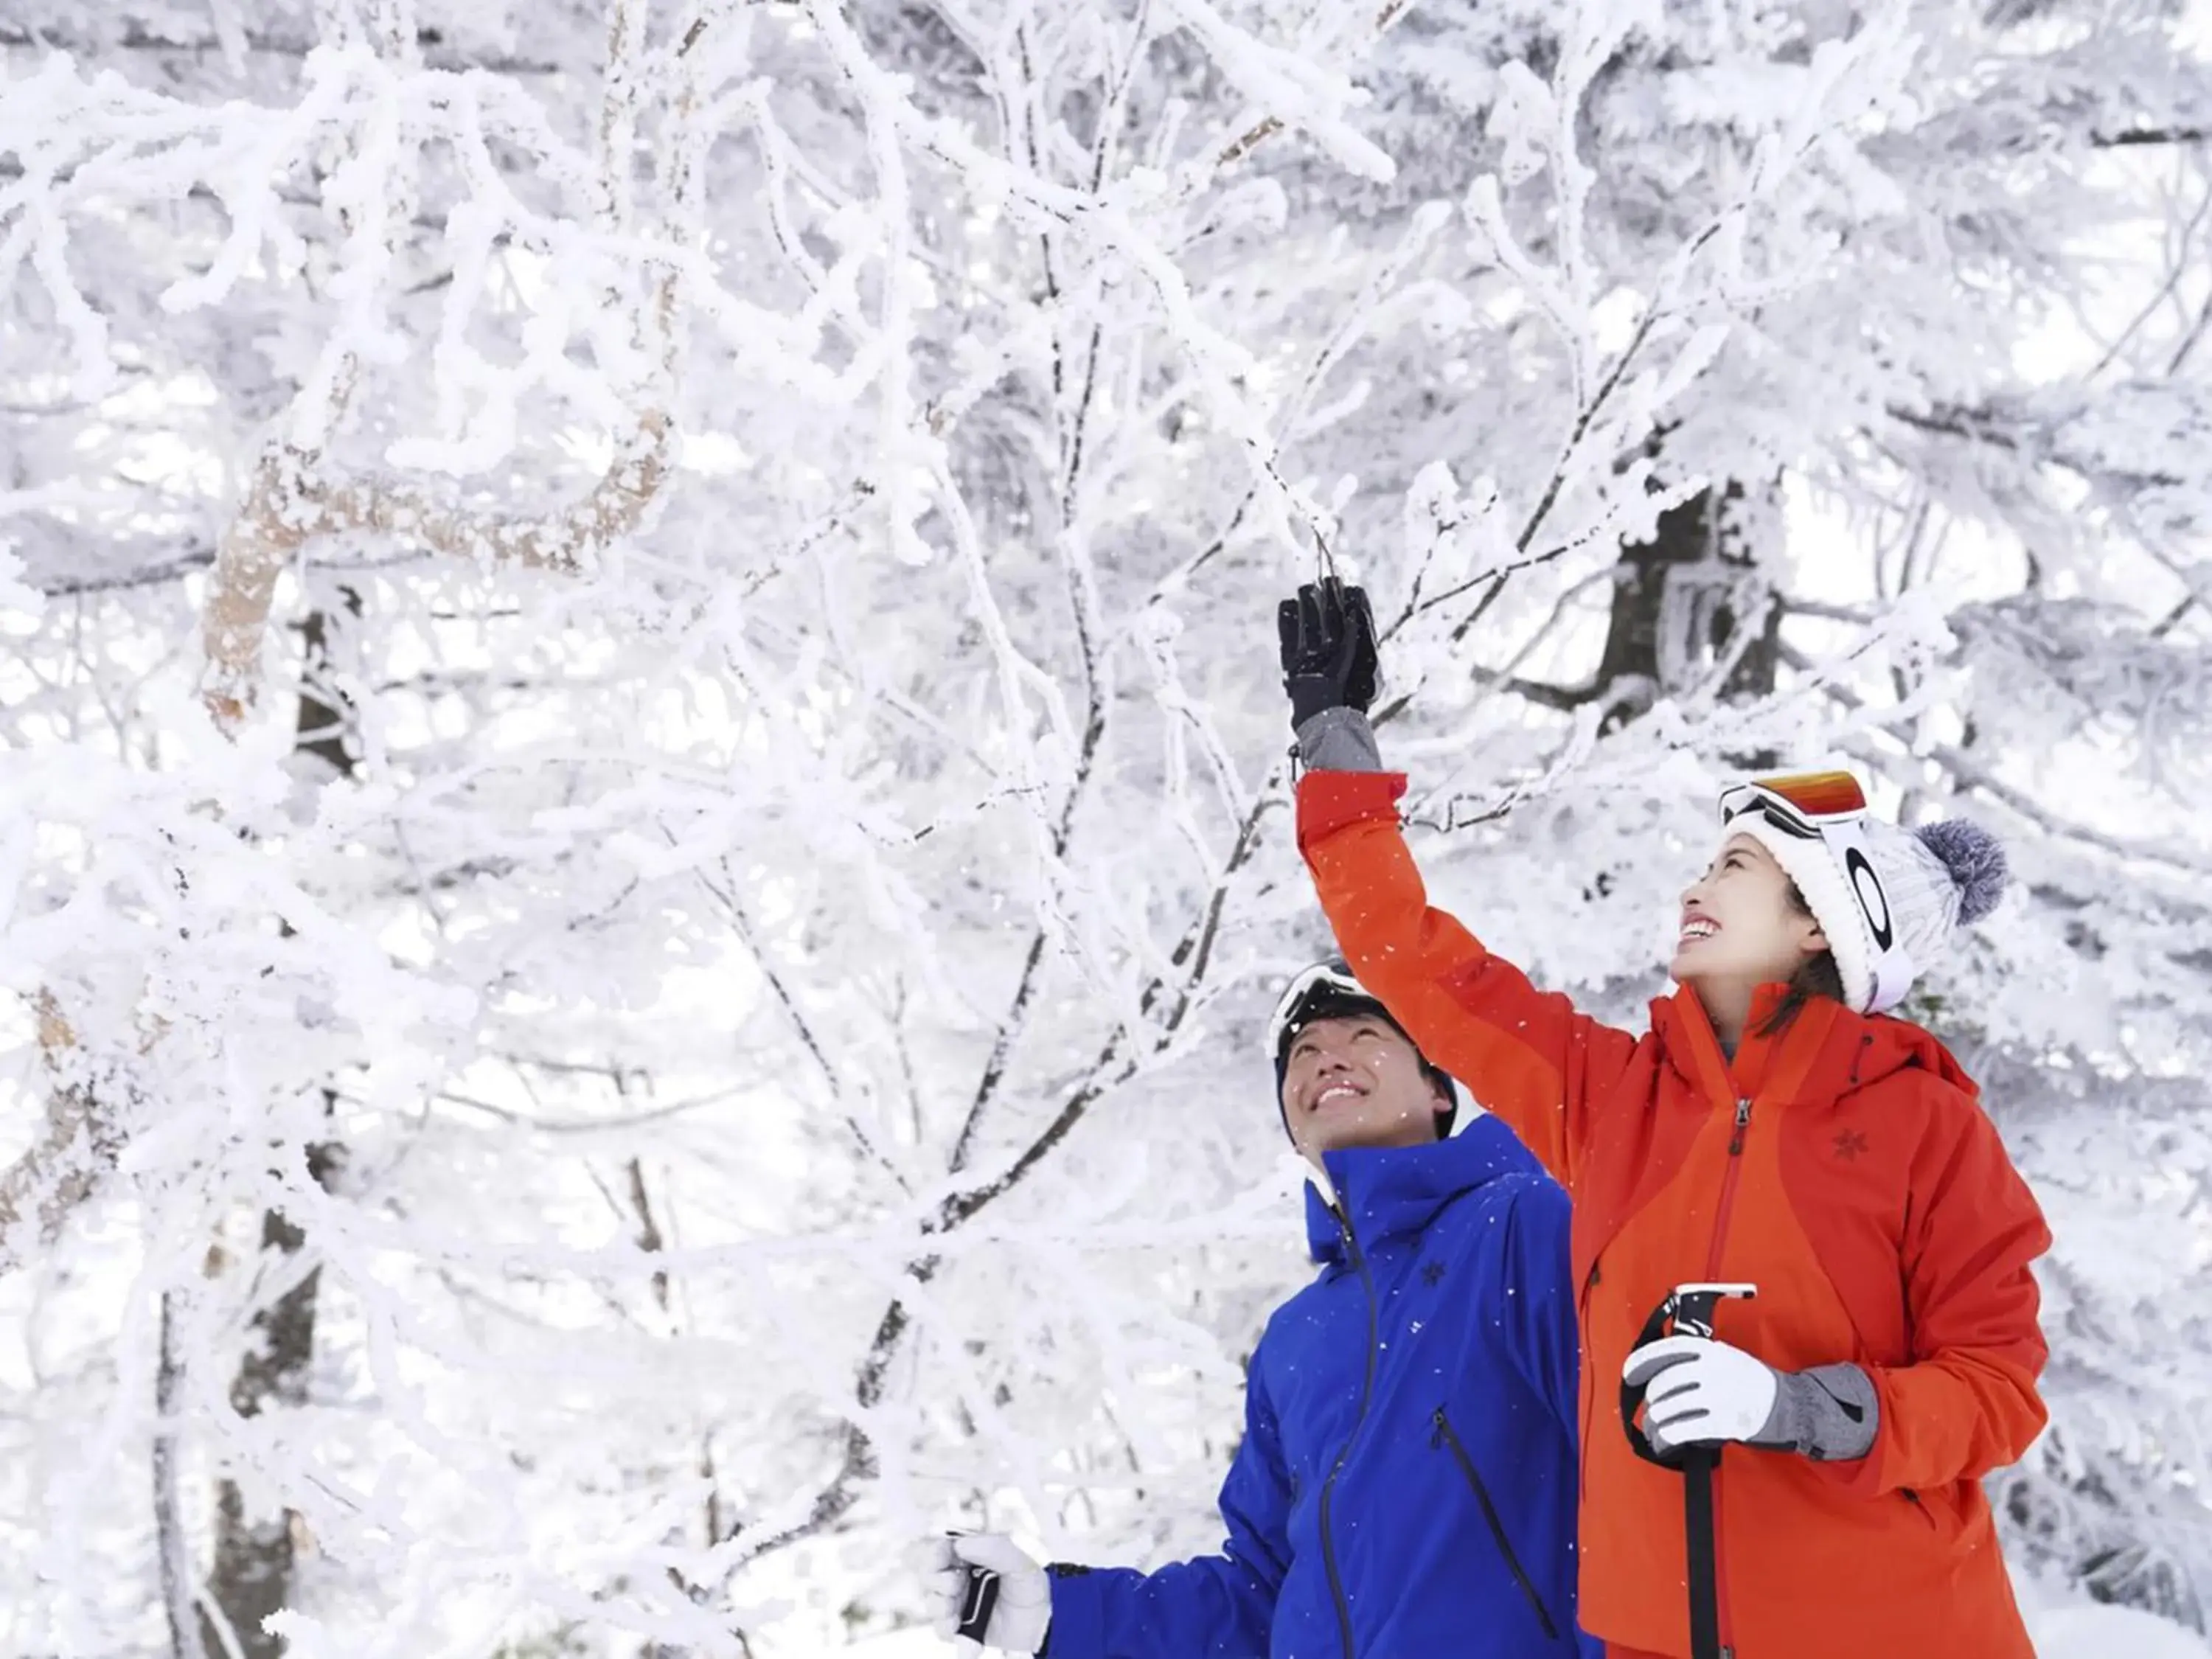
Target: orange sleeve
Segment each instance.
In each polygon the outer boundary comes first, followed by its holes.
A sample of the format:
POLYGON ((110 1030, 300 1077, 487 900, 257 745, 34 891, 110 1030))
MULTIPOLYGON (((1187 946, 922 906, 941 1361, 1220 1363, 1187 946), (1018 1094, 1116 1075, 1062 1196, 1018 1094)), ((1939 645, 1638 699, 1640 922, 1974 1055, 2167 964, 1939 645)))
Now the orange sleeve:
POLYGON ((1400 829, 1396 804, 1407 784, 1401 774, 1315 771, 1302 778, 1298 790, 1298 842, 1346 960, 1429 1060, 1465 1084, 1480 1104, 1504 1122, 1564 1186, 1573 1188, 1591 1107, 1631 1062, 1636 1039, 1577 1012, 1564 994, 1538 992, 1521 969, 1492 953, 1454 917, 1429 906, 1423 882, 1400 829))
POLYGON ((2008 1158, 1995 1127, 1978 1107, 1959 1115, 1956 1129, 1925 1146, 1912 1171, 1904 1268, 1915 1359, 1903 1367, 1869 1367, 1880 1401, 1876 1442, 1849 1484, 1868 1494, 1940 1486, 2016 1462, 2039 1433, 2048 1416, 2036 1386, 2049 1352, 2039 1323, 2039 1292, 2030 1264, 2049 1248, 2052 1238, 2036 1200, 2008 1158))

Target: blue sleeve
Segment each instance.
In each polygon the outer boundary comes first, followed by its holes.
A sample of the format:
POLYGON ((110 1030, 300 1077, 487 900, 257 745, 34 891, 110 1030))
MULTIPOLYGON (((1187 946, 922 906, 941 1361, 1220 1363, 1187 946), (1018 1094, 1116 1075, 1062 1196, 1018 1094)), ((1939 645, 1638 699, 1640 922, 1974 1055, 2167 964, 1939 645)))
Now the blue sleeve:
POLYGON ((1219 1553, 1169 1565, 1149 1574, 1126 1569, 1054 1568, 1048 1659, 1267 1659, 1273 1608, 1290 1561, 1288 1521, 1291 1493, 1278 1425, 1264 1387, 1260 1353, 1255 1353, 1247 1378, 1245 1434, 1220 1492, 1219 1507, 1228 1535, 1219 1553))
POLYGON ((1565 1191, 1547 1176, 1529 1181, 1514 1200, 1506 1260, 1510 1287, 1509 1333, 1516 1365, 1538 1395, 1550 1402, 1571 1439, 1578 1436, 1578 1338, 1570 1245, 1572 1202, 1565 1191))

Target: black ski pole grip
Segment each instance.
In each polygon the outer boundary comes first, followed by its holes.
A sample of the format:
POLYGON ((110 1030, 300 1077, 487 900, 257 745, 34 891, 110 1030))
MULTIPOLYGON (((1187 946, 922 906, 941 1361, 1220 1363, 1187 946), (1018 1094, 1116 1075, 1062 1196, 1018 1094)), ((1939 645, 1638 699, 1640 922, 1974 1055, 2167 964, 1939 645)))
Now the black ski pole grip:
MULTIPOLYGON (((1678 1285, 1656 1307, 1632 1345, 1632 1352, 1669 1335, 1692 1335, 1709 1339, 1714 1336, 1717 1310, 1721 1301, 1754 1298, 1757 1286, 1743 1282, 1689 1282, 1678 1285)), ((1685 1448, 1678 1447, 1663 1453, 1656 1449, 1637 1419, 1645 1403, 1649 1383, 1631 1384, 1624 1379, 1620 1386, 1619 1406, 1624 1430, 1636 1455, 1645 1461, 1674 1468, 1682 1468, 1685 1448)))
POLYGON ((1000 1590, 1000 1574, 995 1571, 963 1562, 964 1583, 961 1610, 956 1634, 983 1644, 1000 1590))
POLYGON ((1725 1299, 1754 1299, 1758 1292, 1755 1285, 1741 1282, 1698 1282, 1677 1285, 1668 1300, 1671 1309, 1671 1334, 1692 1335, 1708 1339, 1715 1337, 1715 1321, 1718 1304, 1725 1299))

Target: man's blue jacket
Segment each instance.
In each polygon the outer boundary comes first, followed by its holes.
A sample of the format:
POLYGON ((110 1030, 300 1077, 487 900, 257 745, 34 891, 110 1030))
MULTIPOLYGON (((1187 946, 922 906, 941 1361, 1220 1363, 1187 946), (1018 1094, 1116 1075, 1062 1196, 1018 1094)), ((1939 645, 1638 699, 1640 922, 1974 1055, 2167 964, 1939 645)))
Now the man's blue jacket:
POLYGON ((1055 1566, 1047 1659, 1500 1659, 1601 1653, 1576 1631, 1577 1340, 1568 1255, 1569 1200, 1500 1123, 1478 1116, 1456 1138, 1416 1148, 1329 1152, 1323 1158, 1339 1206, 1308 1191, 1309 1235, 1320 1275, 1273 1316, 1249 1366, 1246 1433, 1219 1497, 1228 1536, 1220 1553, 1146 1572, 1055 1566))

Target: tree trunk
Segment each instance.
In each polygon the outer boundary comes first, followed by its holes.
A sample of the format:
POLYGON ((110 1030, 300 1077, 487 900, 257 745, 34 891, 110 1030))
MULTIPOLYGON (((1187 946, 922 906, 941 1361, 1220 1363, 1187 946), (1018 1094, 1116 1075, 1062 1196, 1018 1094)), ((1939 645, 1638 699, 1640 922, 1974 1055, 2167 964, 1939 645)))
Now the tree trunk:
POLYGON ((1686 690, 1740 650, 1720 689, 1725 699, 1762 695, 1772 689, 1778 658, 1779 608, 1764 603, 1770 591, 1757 562, 1757 538, 1779 532, 1772 490, 1748 499, 1742 484, 1733 482, 1707 490, 1662 515, 1652 541, 1624 546, 1619 564, 1608 634, 1595 682, 1601 692, 1618 697, 1642 685, 1654 696, 1686 690), (1738 638, 1747 622, 1758 628, 1755 638, 1738 638))
MULTIPOLYGON (((1653 540, 1624 546, 1618 565, 1607 635, 1593 684, 1594 695, 1606 703, 1605 730, 1626 723, 1660 698, 1702 690, 1718 675, 1717 696, 1727 702, 1753 699, 1772 692, 1778 665, 1781 615, 1757 556, 1761 540, 1781 533, 1778 489, 1732 482, 1706 490, 1662 515, 1653 540)), ((1751 769, 1772 763, 1772 756, 1733 757, 1751 769)))
MULTIPOLYGON (((228 1478, 217 1484, 216 1540, 209 1592, 228 1624, 240 1659, 281 1659, 283 1640, 262 1629, 264 1619, 289 1604, 294 1579, 296 1516, 289 1510, 258 1515, 251 1512, 241 1487, 228 1478)), ((313 1358, 319 1268, 252 1316, 249 1328, 253 1340, 243 1356, 230 1390, 231 1404, 242 1417, 252 1418, 270 1408, 304 1405, 313 1358)), ((263 1216, 262 1249, 295 1255, 307 1242, 305 1233, 278 1210, 270 1210, 263 1216)), ((308 1173, 327 1190, 333 1185, 343 1163, 343 1148, 327 1141, 309 1148, 308 1173)), ((204 1617, 202 1639, 210 1655, 228 1653, 229 1644, 204 1617)))
POLYGON ((208 1651, 223 1652, 208 1636, 206 1620, 194 1617, 189 1544, 179 1498, 176 1421, 185 1366, 177 1342, 177 1316, 173 1295, 165 1291, 159 1302, 159 1347, 155 1392, 155 1419, 151 1470, 161 1590, 170 1637, 172 1659, 207 1659, 208 1651))
MULTIPOLYGON (((208 1655, 228 1655, 234 1643, 238 1659, 282 1659, 283 1638, 263 1631, 264 1620, 289 1604, 295 1580, 297 1516, 289 1510, 256 1515, 237 1482, 225 1478, 218 1483, 210 1595, 230 1628, 226 1633, 204 1615, 200 1632, 208 1655)), ((319 1269, 315 1269, 251 1319, 250 1340, 230 1389, 231 1404, 242 1418, 305 1404, 313 1355, 319 1269)), ((351 776, 350 708, 331 682, 334 634, 342 635, 360 612, 360 599, 351 589, 340 589, 337 617, 323 607, 310 611, 301 627, 306 649, 295 721, 295 749, 322 762, 332 776, 351 776)), ((262 1215, 261 1251, 295 1256, 307 1243, 303 1231, 279 1209, 262 1215)), ((307 1148, 307 1173, 325 1191, 332 1189, 343 1164, 343 1147, 325 1140, 307 1148)))

